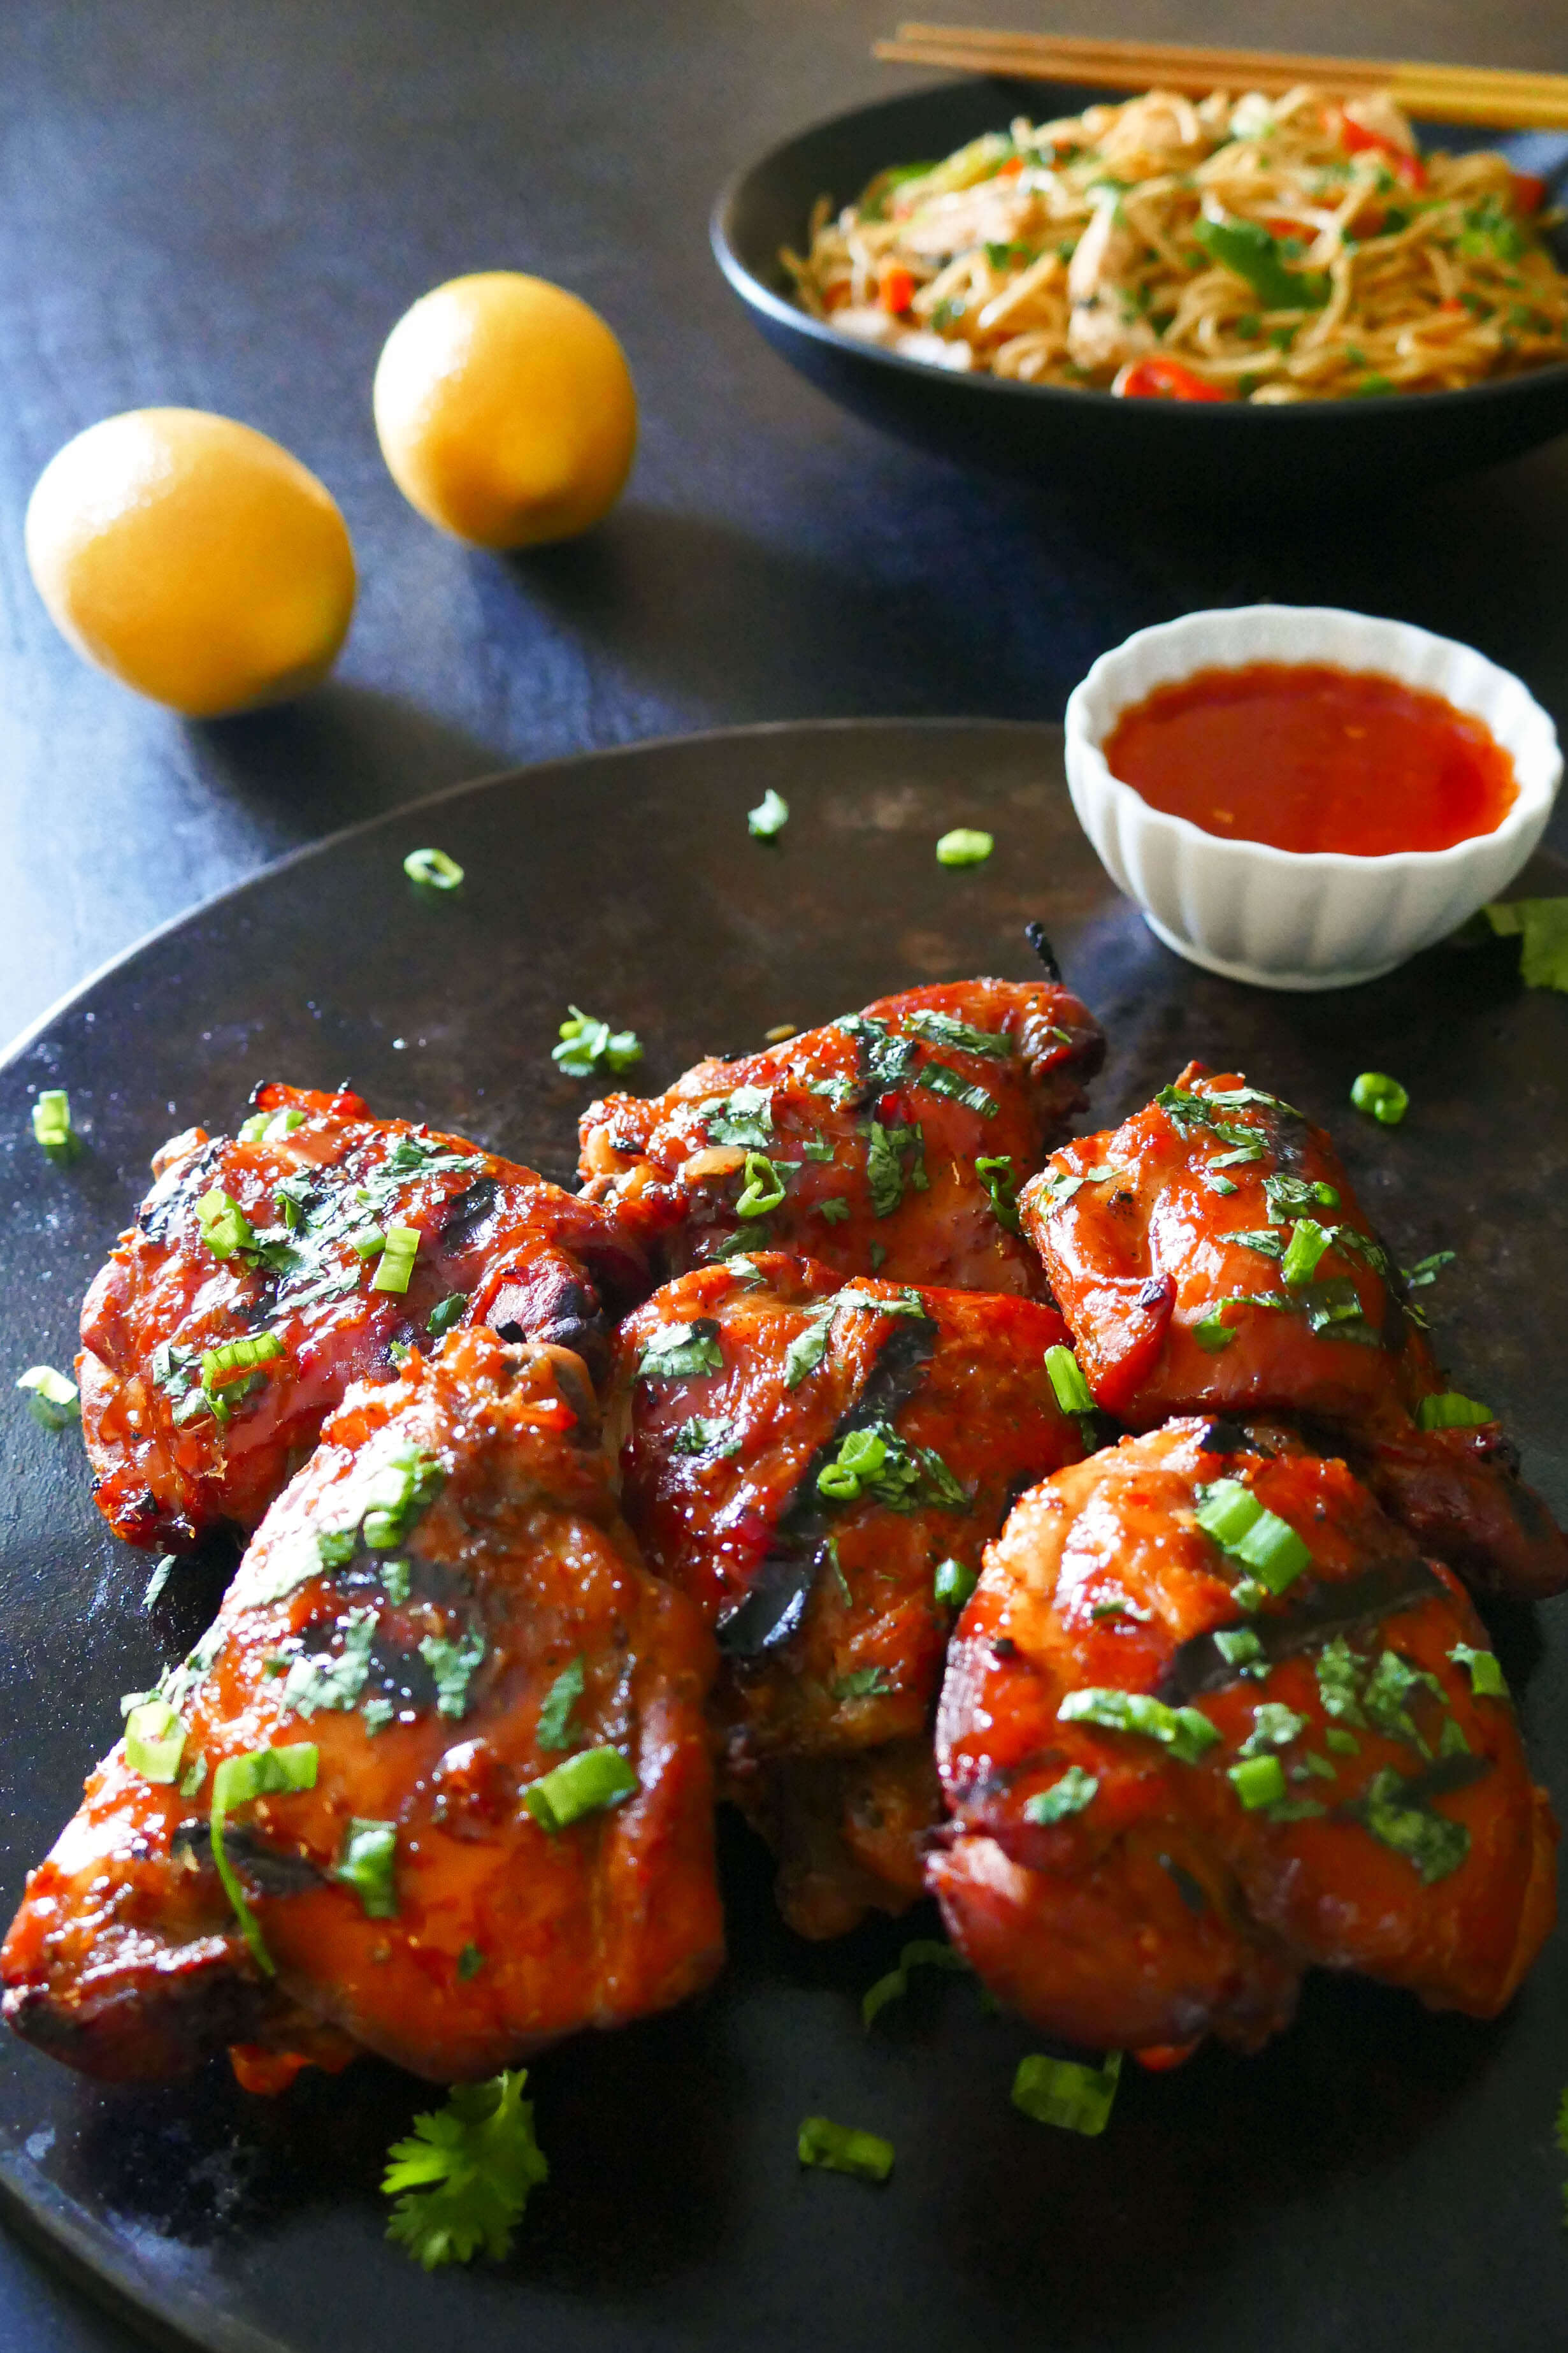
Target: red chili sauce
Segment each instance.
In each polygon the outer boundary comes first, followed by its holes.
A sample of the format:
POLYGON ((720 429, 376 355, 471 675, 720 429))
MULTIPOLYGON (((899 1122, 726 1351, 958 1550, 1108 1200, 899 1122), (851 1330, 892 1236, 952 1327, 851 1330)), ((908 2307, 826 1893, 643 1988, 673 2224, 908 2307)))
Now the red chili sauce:
POLYGON ((1158 690, 1122 714, 1102 749, 1111 772, 1156 809, 1181 817, 1220 838, 1243 839, 1297 852, 1332 851, 1369 857, 1404 850, 1436 850, 1494 830, 1518 795, 1512 762, 1484 724, 1436 696, 1381 675, 1326 666, 1258 663, 1231 669, 1213 668, 1158 690))

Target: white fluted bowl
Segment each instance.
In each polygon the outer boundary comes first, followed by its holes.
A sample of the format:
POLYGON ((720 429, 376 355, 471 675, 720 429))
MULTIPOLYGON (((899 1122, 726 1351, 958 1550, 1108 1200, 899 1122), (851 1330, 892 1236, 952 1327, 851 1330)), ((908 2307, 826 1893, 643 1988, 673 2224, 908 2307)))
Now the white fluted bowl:
POLYGON ((1563 760, 1552 722, 1519 680, 1469 648, 1403 623, 1332 608, 1264 605, 1199 612, 1139 632, 1097 661, 1068 701, 1065 764, 1075 812, 1114 882, 1138 903, 1155 935, 1184 958, 1233 979, 1281 989, 1310 990, 1348 986, 1378 976, 1452 932, 1515 877, 1542 836, 1563 776, 1563 760), (1495 829, 1442 849, 1362 857, 1337 852, 1295 853, 1253 841, 1218 838, 1184 818, 1156 810, 1110 772, 1101 749, 1122 713, 1158 689, 1205 670, 1256 663, 1321 664, 1391 677, 1480 719, 1513 761, 1518 796, 1495 829))

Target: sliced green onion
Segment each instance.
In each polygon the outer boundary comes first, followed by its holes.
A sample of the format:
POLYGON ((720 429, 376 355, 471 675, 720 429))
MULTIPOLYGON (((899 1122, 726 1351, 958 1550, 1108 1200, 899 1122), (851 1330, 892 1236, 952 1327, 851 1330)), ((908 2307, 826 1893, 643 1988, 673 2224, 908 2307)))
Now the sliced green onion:
POLYGON ((1489 1408, 1458 1392, 1448 1392, 1422 1398, 1416 1406, 1416 1421, 1418 1429, 1427 1431, 1450 1428, 1480 1427, 1497 1419, 1489 1408))
POLYGON ((36 1142, 51 1158, 65 1159, 73 1155, 79 1143, 72 1123, 68 1095, 65 1090, 50 1089, 40 1091, 31 1107, 31 1121, 36 1142))
POLYGON ((462 1948, 457 1962, 457 1973, 460 1981, 468 1982, 484 1968, 486 1957, 482 1949, 476 1944, 470 1942, 462 1948))
POLYGON ((1298 1286, 1310 1280, 1321 1260, 1331 1246, 1333 1239, 1332 1231, 1311 1219, 1301 1218, 1296 1223, 1281 1262, 1281 1279, 1287 1287, 1298 1286))
POLYGON ((1357 1076, 1351 1088, 1351 1101, 1355 1108, 1384 1125, 1399 1124, 1408 1109, 1409 1098, 1407 1092, 1400 1082, 1384 1073, 1367 1071, 1357 1076))
POLYGON ((1035 2121, 1090 2137, 1101 2135, 1110 2118, 1120 2075, 1122 2053, 1112 2051, 1099 2068, 1035 2053, 1019 2061, 1011 2093, 1013 2105, 1035 2121))
POLYGON ((578 1754, 523 1788, 523 1802, 535 1820, 553 1836, 586 1813, 616 1805, 640 1788, 638 1778, 621 1753, 612 1746, 602 1746, 578 1754))
POLYGON ((748 811, 748 827, 750 834, 755 839, 771 841, 776 839, 788 822, 790 813, 788 804, 773 788, 770 787, 765 791, 763 801, 748 811))
POLYGON ((1245 1810, 1258 1810, 1279 1802, 1288 1795, 1283 1767, 1276 1755, 1260 1755, 1246 1758, 1228 1768, 1228 1775, 1245 1810))
POLYGON ((570 1747, 577 1736, 570 1719, 585 1689, 585 1660, 579 1654, 553 1680, 541 1706, 535 1731, 536 1745, 541 1750, 553 1752, 570 1747))
POLYGON ((404 1293, 407 1291, 421 1239, 419 1229, 405 1226, 392 1226, 386 1229, 385 1244, 370 1287, 372 1291, 388 1293, 404 1293))
POLYGON ((265 1134, 269 1122, 269 1113, 257 1113, 248 1116, 241 1123, 237 1132, 237 1141, 247 1144, 259 1142, 265 1134))
POLYGON ((864 2025, 868 2029, 888 2003, 906 1997, 910 1990, 910 1970, 918 1967, 928 1967, 954 1973, 968 1974, 968 1965, 955 1948, 941 1940, 921 1938, 904 1944, 898 1966, 875 1982, 862 1998, 861 2011, 864 2025))
POLYGON ((1058 1343, 1046 1350, 1045 1365, 1058 1405, 1065 1413, 1076 1414, 1095 1410, 1095 1400, 1072 1348, 1058 1343))
POLYGON ((384 1230, 373 1221, 351 1230, 347 1238, 351 1247, 362 1260, 367 1261, 380 1255, 385 1248, 386 1236, 384 1230))
POLYGON ((212 1187, 196 1204, 195 1214, 203 1240, 220 1261, 226 1261, 237 1254, 254 1246, 255 1236, 249 1223, 239 1205, 221 1187, 212 1187))
POLYGON ((1243 1563, 1269 1592, 1279 1596, 1310 1565, 1311 1556, 1306 1545, 1288 1523, 1264 1506, 1237 1481, 1221 1480, 1200 1491, 1201 1499, 1195 1513, 1197 1523, 1226 1553, 1243 1563))
POLYGON ((934 1573, 933 1588, 936 1602, 961 1610, 977 1587, 978 1571, 950 1556, 939 1564, 934 1573))
POLYGON ((240 1369, 249 1370, 282 1356, 285 1353, 282 1341, 276 1334, 268 1332, 237 1340, 204 1352, 201 1361, 202 1387, 211 1391, 223 1375, 240 1369))
POLYGON ((404 860, 404 871, 408 879, 420 887, 445 892, 458 888, 464 880, 464 869, 447 853, 438 849, 426 847, 411 851, 404 860))
POLYGON ((783 1203, 785 1189, 784 1176, 768 1157, 754 1151, 746 1154, 744 1187, 735 1203, 735 1215, 742 1220, 764 1217, 783 1203))
POLYGON ((1088 1687, 1068 1693, 1058 1705, 1058 1719, 1064 1722, 1083 1721, 1150 1738, 1169 1748, 1182 1762, 1195 1763, 1221 1738, 1217 1729, 1201 1711, 1189 1706, 1173 1708, 1150 1695, 1105 1687, 1088 1687))
POLYGON ((426 1334, 433 1339, 443 1335, 458 1323, 468 1304, 469 1294, 456 1293, 437 1303, 426 1320, 426 1334))
POLYGON ((1473 1695, 1506 1699, 1510 1696, 1508 1685, 1500 1662, 1492 1651, 1459 1642, 1447 1653, 1451 1662, 1468 1668, 1473 1695))
POLYGON ((808 2116, 802 2121, 797 2133, 797 2154, 799 2164, 847 2174, 864 2179, 883 2183, 889 2178, 895 2159, 891 2143, 868 2132, 840 2126, 823 2116, 808 2116))
POLYGON ((52 1367, 39 1365, 28 1368, 17 1379, 16 1386, 26 1394, 29 1409, 36 1421, 47 1430, 60 1430, 79 1418, 79 1398, 77 1385, 52 1367))
POLYGON ((1068 1767, 1049 1788, 1039 1792, 1026 1801, 1023 1810, 1026 1820, 1037 1825, 1053 1825, 1088 1808, 1098 1791, 1100 1779, 1078 1766, 1068 1767))
POLYGON ((281 1142, 305 1124, 305 1113, 299 1109, 290 1107, 280 1111, 272 1116, 264 1132, 264 1140, 269 1143, 281 1142))
POLYGON ((1243 1673, 1264 1655, 1261 1641, 1254 1629, 1242 1627, 1216 1631, 1213 1637, 1215 1647, 1228 1664, 1243 1673))
POLYGON ((126 1761, 131 1769, 154 1784, 173 1784, 178 1776, 186 1739, 185 1729, 177 1711, 163 1698, 153 1697, 135 1707, 126 1719, 124 1736, 126 1761))
POLYGON ((994 846, 993 834, 980 828, 958 828, 949 831, 939 839, 935 851, 937 861, 946 867, 963 867, 985 861, 991 855, 994 846))
POLYGON ((1360 1745, 1353 1734, 1340 1725, 1331 1725, 1325 1728, 1322 1736, 1325 1746, 1334 1753, 1352 1756, 1360 1754, 1360 1745))
POLYGON ((257 1923, 226 1850, 224 1833, 227 1814, 235 1808, 264 1795, 310 1789, 315 1786, 320 1752, 315 1743, 300 1743, 279 1748, 268 1748, 224 1759, 215 1770, 211 1798, 210 1829, 213 1861, 252 1956, 268 1977, 277 1974, 257 1923))
POLYGON ((342 1852, 331 1875, 357 1894, 364 1916, 372 1918, 397 1917, 398 1909, 394 1873, 397 1832, 395 1821, 351 1818, 342 1852))

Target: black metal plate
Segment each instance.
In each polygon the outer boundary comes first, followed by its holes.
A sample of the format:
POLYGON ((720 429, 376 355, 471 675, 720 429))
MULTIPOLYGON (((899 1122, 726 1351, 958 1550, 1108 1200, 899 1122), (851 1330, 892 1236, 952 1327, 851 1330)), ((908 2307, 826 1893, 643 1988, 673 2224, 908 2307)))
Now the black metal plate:
MULTIPOLYGON (((779 249, 803 250, 811 207, 826 193, 837 206, 852 200, 880 168, 944 153, 1022 113, 1041 121, 1124 93, 977 78, 900 95, 816 125, 776 147, 735 178, 718 198, 710 227, 716 259, 765 338, 797 371, 857 415, 942 457, 1106 497, 1187 495, 1204 505, 1247 491, 1307 507, 1435 481, 1521 454, 1568 428, 1568 364, 1455 391, 1264 406, 1134 400, 944 370, 879 350, 815 321, 795 302, 779 249)), ((1423 125, 1423 144, 1454 150, 1513 143, 1499 133, 1423 125)), ((1562 167, 1561 141, 1542 158, 1537 138, 1529 168, 1555 173, 1562 167)), ((1568 267, 1568 237, 1555 236, 1560 264, 1568 267)))
MULTIPOLYGON (((1304 2353, 1356 2343, 1387 2353, 1542 2353, 1563 2343, 1564 2268, 1552 2114, 1568 2071, 1568 1969, 1557 1937, 1508 2017, 1482 2027, 1352 1982, 1314 1981, 1295 2030, 1253 2062, 1210 2052, 1163 2079, 1130 2070, 1110 2132, 1090 2143, 1027 2124, 1006 2097, 1029 2034, 944 1978, 862 2032, 856 2001, 912 1928, 879 1926, 828 1949, 796 1943, 773 1915, 765 1862, 742 1832, 725 1833, 732 1964, 709 2000, 623 2035, 568 2044, 534 2065, 540 2131, 553 2168, 506 2265, 425 2277, 384 2242, 379 2159, 428 2092, 377 2064, 253 2102, 217 2068, 156 2095, 100 2093, 12 2041, 0 2055, 0 2183, 11 2211, 163 2340, 243 2353, 632 2353, 664 2348, 1156 2353, 1304 2353), (813 2110, 888 2133, 899 2158, 886 2190, 795 2168, 794 2129, 813 2110)), ((569 999, 637 1027, 656 1087, 702 1050, 732 1050, 922 979, 1031 969, 1020 926, 1041 916, 1113 1042, 1098 1108, 1112 1117, 1197 1055, 1246 1071, 1336 1126, 1358 1183, 1404 1258, 1453 1245, 1461 1257, 1426 1298, 1466 1388, 1504 1408, 1560 1512, 1568 1504, 1567 1380, 1556 1319, 1568 1272, 1565 1003, 1520 991, 1512 944, 1439 950, 1372 987, 1314 997, 1250 992, 1177 962, 1111 891, 1071 818, 1052 727, 854 723, 757 730, 601 755, 475 785, 307 852, 153 939, 71 1000, 0 1071, 0 1365, 68 1359, 80 1292, 144 1184, 148 1154, 178 1125, 231 1124, 257 1079, 353 1080, 377 1107, 423 1115, 557 1173, 571 1166, 574 1117, 591 1090, 558 1077, 547 1051, 569 999), (89 1148, 68 1171, 49 1166, 26 1132, 30 1092, 66 1083, 89 1148), (1395 1071, 1414 1098, 1402 1130, 1373 1129, 1347 1107, 1349 1080, 1363 1066, 1395 1071), (404 882, 405 851, 434 840, 467 867, 462 892, 426 900, 404 882), (961 821, 995 830, 989 866, 949 872, 932 860, 935 837, 961 821), (744 810, 772 784, 792 802, 792 824, 775 849, 747 839, 744 810)), ((37 1432, 13 1397, 0 1500, 0 1780, 8 1799, 0 1905, 8 1913, 118 1725, 117 1694, 140 1687, 206 1622, 219 1570, 188 1571, 144 1614, 146 1565, 102 1532, 77 1440, 37 1432)), ((1563 1606, 1498 1621, 1540 1772, 1568 1800, 1568 1646, 1563 1606)), ((1542 861, 1543 887, 1568 888, 1562 861, 1542 861)))

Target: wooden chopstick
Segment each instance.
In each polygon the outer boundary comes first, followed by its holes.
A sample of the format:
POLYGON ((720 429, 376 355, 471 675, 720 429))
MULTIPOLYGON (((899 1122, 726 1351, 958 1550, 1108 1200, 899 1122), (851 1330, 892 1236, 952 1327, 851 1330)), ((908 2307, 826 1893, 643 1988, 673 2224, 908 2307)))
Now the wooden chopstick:
POLYGON ((1279 95, 1305 81, 1345 98, 1387 90, 1411 116, 1498 129, 1568 129, 1568 75, 1071 36, 992 31, 982 28, 908 23, 900 26, 897 39, 877 42, 873 54, 889 61, 949 67, 1005 77, 1133 90, 1163 88, 1198 97, 1215 89, 1279 95))

